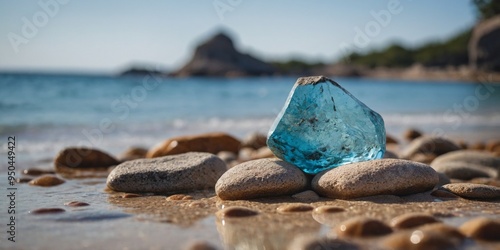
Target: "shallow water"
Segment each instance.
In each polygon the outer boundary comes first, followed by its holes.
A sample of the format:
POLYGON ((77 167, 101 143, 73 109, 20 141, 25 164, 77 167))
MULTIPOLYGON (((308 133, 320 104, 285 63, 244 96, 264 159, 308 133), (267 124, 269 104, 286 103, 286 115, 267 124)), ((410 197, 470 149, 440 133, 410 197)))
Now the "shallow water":
MULTIPOLYGON (((20 163, 38 166, 37 160, 52 158, 65 147, 78 145, 95 147, 116 155, 132 146, 150 147, 169 137, 213 131, 223 131, 241 138, 254 131, 266 133, 284 104, 288 94, 297 78, 293 77, 224 79, 220 78, 185 78, 181 79, 161 78, 60 75, 8 74, 0 74, 0 137, 17 136, 20 163)), ((399 137, 406 128, 413 127, 425 132, 448 136, 472 142, 500 138, 500 84, 489 84, 453 82, 424 82, 346 78, 334 78, 338 82, 360 100, 383 116, 388 134, 399 137)), ((6 153, 6 139, 1 139, 0 155, 6 153)), ((5 164, 1 161, 0 170, 5 170, 5 164)))

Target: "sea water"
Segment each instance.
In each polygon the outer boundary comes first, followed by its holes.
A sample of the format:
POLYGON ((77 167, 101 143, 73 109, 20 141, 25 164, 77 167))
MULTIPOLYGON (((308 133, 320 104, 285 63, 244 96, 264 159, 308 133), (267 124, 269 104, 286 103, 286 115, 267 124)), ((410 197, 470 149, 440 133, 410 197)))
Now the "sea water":
MULTIPOLYGON (((132 146, 150 147, 170 137, 216 131, 226 132, 241 138, 252 132, 266 133, 284 103, 297 77, 263 77, 227 79, 223 78, 178 78, 98 76, 43 74, 14 74, 2 73, 0 80, 0 155, 7 153, 7 136, 15 136, 17 143, 17 161, 30 165, 54 157, 60 149, 70 146, 85 146, 98 148, 116 155, 132 146)), ((355 78, 332 78, 372 109, 381 114, 385 121, 387 133, 399 138, 405 129, 412 127, 430 134, 459 138, 472 142, 491 139, 500 139, 500 84, 480 83, 386 80, 355 78)), ((0 162, 0 170, 6 170, 6 164, 0 162)))

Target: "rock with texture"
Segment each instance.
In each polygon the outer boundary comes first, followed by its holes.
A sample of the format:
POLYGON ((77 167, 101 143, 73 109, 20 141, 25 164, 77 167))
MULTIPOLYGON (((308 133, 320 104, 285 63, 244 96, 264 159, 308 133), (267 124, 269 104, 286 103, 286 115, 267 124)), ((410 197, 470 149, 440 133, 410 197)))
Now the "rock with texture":
POLYGON ((500 199, 500 188, 492 186, 480 184, 466 183, 450 183, 452 184, 447 184, 441 187, 440 190, 448 191, 463 198, 472 199, 500 199))
POLYGON ((498 172, 497 170, 480 165, 464 162, 458 162, 450 161, 452 162, 431 163, 431 165, 436 171, 444 174, 450 178, 464 180, 470 180, 476 178, 486 177, 497 178, 498 176, 498 172))
POLYGON ((208 134, 203 134, 191 136, 183 136, 171 138, 150 150, 147 154, 148 158, 160 157, 162 156, 180 154, 190 152, 204 152, 216 154, 222 151, 227 151, 235 153, 238 153, 241 143, 240 141, 229 135, 224 133, 206 133, 208 134))
POLYGON ((118 165, 120 162, 116 159, 108 154, 96 149, 86 148, 73 148, 67 148, 60 152, 56 157, 54 161, 55 168, 57 172, 71 172, 77 170, 107 170, 107 168, 111 166, 118 165))
POLYGON ((479 217, 468 221, 460 226, 459 230, 465 235, 471 238, 480 240, 493 241, 500 241, 500 221, 483 217, 479 217))
POLYGON ((327 197, 334 198, 349 199, 368 196, 389 194, 387 195, 405 195, 418 193, 432 189, 439 181, 439 176, 430 166, 420 163, 405 160, 393 159, 381 159, 377 160, 349 164, 323 172, 315 176, 312 182, 312 186, 315 191, 320 194, 327 197))
POLYGON ((65 181, 53 175, 43 175, 34 179, 29 182, 30 185, 46 187, 56 186, 64 183, 65 181))
POLYGON ((497 16, 479 22, 474 28, 470 39, 468 48, 470 65, 473 69, 500 71, 500 43, 497 42, 500 38, 500 15, 495 15, 497 16))
POLYGON ((447 139, 439 137, 422 136, 413 140, 407 147, 402 154, 402 157, 406 159, 410 159, 416 155, 419 154, 433 155, 437 156, 453 151, 462 149, 457 144, 447 139))
POLYGON ((500 175, 500 158, 490 153, 472 150, 460 150, 458 151, 454 151, 440 156, 433 160, 431 166, 438 171, 444 173, 451 178, 466 180, 482 177, 498 178, 500 175))
POLYGON ((109 175, 107 181, 108 187, 116 191, 138 193, 169 193, 213 188, 218 179, 226 170, 226 164, 220 159, 214 155, 207 153, 197 153, 193 152, 183 154, 151 159, 141 159, 125 162, 117 166, 109 175))
POLYGON ((337 227, 336 232, 339 237, 368 237, 381 236, 389 234, 393 231, 390 227, 383 222, 375 219, 362 217, 356 217, 343 222, 337 227))
POLYGON ((172 73, 172 75, 179 76, 245 76, 252 75, 256 76, 265 75, 271 75, 275 73, 274 67, 250 55, 242 53, 236 50, 232 41, 226 34, 220 33, 210 39, 197 47, 191 60, 179 70, 172 73))
POLYGON ((350 163, 382 158, 384 154, 386 137, 385 132, 384 122, 381 116, 369 108, 334 81, 322 76, 299 78, 290 93, 284 107, 269 131, 267 144, 271 150, 277 157, 293 164, 309 174, 315 174, 327 169, 350 163))
POLYGON ((276 159, 259 159, 242 163, 233 167, 223 174, 217 182, 215 187, 217 195, 224 200, 228 200, 249 199, 263 197, 269 197, 293 194, 302 191, 306 188, 308 182, 305 174, 292 164, 276 159))

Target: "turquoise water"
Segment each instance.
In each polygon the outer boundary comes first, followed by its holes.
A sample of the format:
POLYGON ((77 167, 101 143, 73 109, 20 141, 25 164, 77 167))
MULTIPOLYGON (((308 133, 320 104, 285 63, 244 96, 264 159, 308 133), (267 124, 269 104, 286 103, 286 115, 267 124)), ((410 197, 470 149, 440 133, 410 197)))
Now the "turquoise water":
MULTIPOLYGON (((1 154, 6 153, 6 136, 16 136, 21 160, 51 158, 64 147, 78 145, 93 146, 115 154, 120 153, 130 146, 140 146, 149 147, 171 136, 212 131, 224 131, 240 137, 255 131, 266 133, 282 107, 295 81, 296 77, 268 78, 249 78, 229 79, 209 78, 161 79, 134 77, 18 74, 0 74, 0 122, 1 154)), ((383 116, 388 134, 399 136, 407 127, 414 127, 429 133, 441 134, 479 140, 500 137, 500 103, 500 84, 483 85, 476 83, 395 81, 352 78, 334 78, 338 83, 371 108, 383 116)))

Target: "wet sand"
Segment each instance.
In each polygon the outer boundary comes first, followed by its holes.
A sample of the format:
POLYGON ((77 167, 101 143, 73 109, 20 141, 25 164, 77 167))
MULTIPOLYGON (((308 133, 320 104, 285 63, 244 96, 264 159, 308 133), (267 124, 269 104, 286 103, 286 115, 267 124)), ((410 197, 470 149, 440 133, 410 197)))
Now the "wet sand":
MULTIPOLYGON (((445 223, 456 227, 468 220, 479 216, 500 219, 500 201, 476 201, 461 199, 434 198, 429 192, 401 197, 388 195, 367 197, 354 200, 335 200, 322 198, 314 202, 305 202, 289 197, 281 197, 241 201, 222 201, 209 191, 190 193, 192 200, 167 200, 168 195, 145 194, 134 198, 123 198, 124 193, 107 190, 104 178, 68 180, 65 184, 49 188, 29 186, 25 184, 18 184, 18 215, 17 240, 13 249, 104 249, 185 249, 194 242, 202 241, 220 249, 285 249, 293 240, 301 235, 324 235, 336 237, 334 228, 347 219, 357 216, 366 216, 382 220, 387 223, 396 216, 411 212, 423 212, 431 214, 445 223), (280 213, 276 208, 289 204, 308 204, 315 208, 328 204, 345 209, 336 213, 322 213, 314 211, 280 213), (223 218, 215 212, 231 206, 242 206, 259 212, 257 216, 238 218, 223 218), (39 208, 62 208, 66 212, 50 214, 32 214, 28 212, 39 208), (63 205, 71 201, 89 202, 90 206, 72 207, 63 205)), ((494 249, 500 247, 500 243, 474 242, 470 241, 463 245, 465 249, 494 249)), ((373 239, 364 239, 354 240, 358 244, 367 247, 381 241, 384 237, 373 239)))

